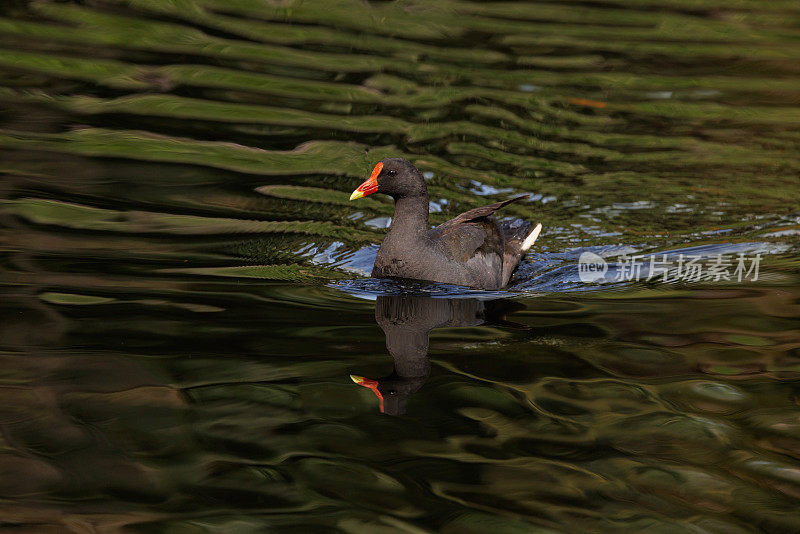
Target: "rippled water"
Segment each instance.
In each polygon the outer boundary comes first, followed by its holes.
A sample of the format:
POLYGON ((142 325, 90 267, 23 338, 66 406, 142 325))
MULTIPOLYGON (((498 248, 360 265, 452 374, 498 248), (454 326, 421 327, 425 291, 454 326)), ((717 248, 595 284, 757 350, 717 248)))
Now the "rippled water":
POLYGON ((795 0, 602 0, 564 3, 205 0, 8 1, 0 3, 0 310, 0 511, 3 527, 29 532, 666 532, 800 532, 800 129, 800 6, 795 0), (543 223, 544 232, 507 291, 489 293, 448 286, 366 279, 393 206, 384 197, 346 201, 379 158, 406 156, 424 172, 431 195, 431 223, 438 224, 467 209, 527 191, 531 201, 509 205, 503 214, 543 223), (607 259, 610 273, 624 273, 625 258, 761 256, 759 279, 582 282, 577 259, 587 251, 607 259))

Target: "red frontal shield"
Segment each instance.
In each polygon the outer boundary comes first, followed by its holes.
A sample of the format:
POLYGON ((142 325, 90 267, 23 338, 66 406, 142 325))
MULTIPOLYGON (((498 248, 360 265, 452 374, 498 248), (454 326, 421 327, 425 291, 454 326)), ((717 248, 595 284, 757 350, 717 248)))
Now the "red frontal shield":
POLYGON ((357 188, 353 192, 350 197, 350 200, 358 199, 376 192, 378 188, 377 178, 383 168, 383 164, 379 161, 374 168, 369 178, 365 181, 357 188))

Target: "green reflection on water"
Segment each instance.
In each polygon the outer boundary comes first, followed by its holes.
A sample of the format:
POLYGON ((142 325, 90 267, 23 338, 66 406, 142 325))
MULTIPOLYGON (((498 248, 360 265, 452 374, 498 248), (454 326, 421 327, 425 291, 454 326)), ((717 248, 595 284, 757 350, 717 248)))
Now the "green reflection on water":
POLYGON ((621 0, 584 3, 510 2, 264 2, 260 0, 100 0, 91 2, 9 2, 0 7, 0 293, 0 405, 0 506, 4 521, 32 531, 93 529, 105 532, 415 531, 484 532, 799 531, 798 322, 800 95, 800 7, 791 0, 621 0), (505 215, 540 220, 546 229, 516 280, 528 292, 510 301, 414 297, 412 306, 386 294, 374 302, 351 297, 340 290, 376 296, 356 282, 327 283, 364 275, 392 209, 387 199, 371 197, 354 206, 346 198, 378 159, 404 155, 425 171, 437 224, 466 209, 528 191, 533 200, 509 206, 505 215), (642 253, 670 250, 763 251, 763 277, 758 284, 628 284, 597 291, 575 280, 573 248, 625 246, 642 253), (377 379, 387 415, 380 415, 374 392, 351 383, 350 374, 377 379))

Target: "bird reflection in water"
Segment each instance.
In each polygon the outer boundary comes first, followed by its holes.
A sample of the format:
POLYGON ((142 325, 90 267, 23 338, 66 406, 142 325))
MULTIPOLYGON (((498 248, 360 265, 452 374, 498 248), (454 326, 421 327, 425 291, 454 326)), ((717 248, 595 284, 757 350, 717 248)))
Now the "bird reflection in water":
POLYGON ((401 415, 405 413, 408 399, 425 384, 430 374, 429 334, 434 328, 451 327, 471 327, 486 325, 522 327, 505 321, 506 314, 526 308, 521 303, 508 300, 483 300, 464 298, 436 298, 412 295, 387 295, 376 297, 375 320, 384 332, 386 339, 386 346, 394 361, 393 373, 376 380, 354 375, 350 376, 354 382, 373 391, 377 397, 380 412, 392 415, 401 415))

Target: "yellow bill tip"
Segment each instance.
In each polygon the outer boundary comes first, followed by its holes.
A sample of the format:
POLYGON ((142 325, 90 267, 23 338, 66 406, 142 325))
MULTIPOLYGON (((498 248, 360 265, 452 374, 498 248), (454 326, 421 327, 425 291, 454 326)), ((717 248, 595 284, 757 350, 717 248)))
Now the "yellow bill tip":
POLYGON ((354 200, 364 197, 363 192, 359 191, 360 190, 355 190, 350 196, 349 200, 354 200))
POLYGON ((354 383, 359 384, 363 383, 364 379, 364 377, 355 375, 350 375, 351 380, 352 380, 354 383))

